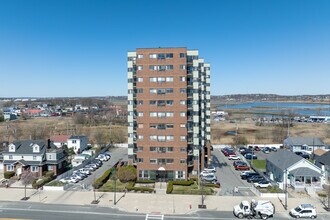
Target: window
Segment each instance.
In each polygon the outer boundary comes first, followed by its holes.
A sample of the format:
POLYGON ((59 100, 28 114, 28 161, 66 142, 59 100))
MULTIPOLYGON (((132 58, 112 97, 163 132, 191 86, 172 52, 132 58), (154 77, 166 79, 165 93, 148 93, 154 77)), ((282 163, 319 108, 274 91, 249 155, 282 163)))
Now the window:
POLYGON ((52 160, 52 155, 50 153, 48 156, 48 160, 52 160))
POLYGON ((12 160, 13 159, 13 155, 9 155, 9 160, 12 160))
POLYGON ((186 65, 180 65, 180 70, 185 70, 186 69, 186 65))
POLYGON ((187 163, 186 162, 186 159, 180 159, 180 163, 183 164, 187 163))
POLYGON ((177 171, 177 178, 179 179, 183 179, 184 177, 184 171, 177 171))
POLYGON ((137 57, 138 59, 142 59, 143 58, 143 54, 138 54, 137 57))
POLYGON ((158 77, 157 81, 158 79, 158 82, 165 82, 166 80, 166 78, 164 77, 158 77))
POLYGON ((182 82, 186 81, 186 77, 180 77, 180 81, 182 82))
POLYGON ((141 146, 139 146, 137 150, 140 152, 142 152, 143 151, 143 147, 141 146))
POLYGON ((166 113, 164 112, 158 112, 158 117, 161 118, 165 118, 166 117, 166 113))
POLYGON ((173 105, 173 100, 167 100, 166 103, 166 105, 173 105))
POLYGON ((138 112, 138 117, 143 117, 143 112, 138 112))
POLYGON ((48 165, 47 167, 48 171, 50 171, 54 170, 54 166, 52 165, 48 165))
POLYGON ((164 56, 166 56, 166 58, 173 58, 173 53, 168 53, 164 56))
POLYGON ((9 171, 14 171, 14 166, 12 165, 6 165, 6 170, 9 171))
POLYGON ((157 70, 157 66, 151 65, 149 66, 149 70, 157 70))
POLYGON ((173 82, 173 77, 166 77, 166 82, 173 82))
POLYGON ((173 117, 174 115, 174 113, 172 112, 167 112, 166 115, 166 117, 173 117))
POLYGON ((166 159, 166 163, 170 164, 174 162, 174 160, 172 159, 166 159))
POLYGON ((157 58, 160 59, 165 59, 165 54, 158 54, 157 58))
POLYGON ((173 152, 173 147, 167 147, 167 152, 173 152))
POLYGON ((157 125, 155 124, 150 124, 150 128, 157 128, 157 125))
POLYGON ((143 93, 143 89, 139 88, 141 89, 136 89, 136 93, 139 93, 137 94, 142 93, 143 93))
POLYGON ((143 124, 138 124, 138 128, 143 128, 143 124))
POLYGON ((142 65, 138 65, 140 66, 137 66, 137 70, 143 70, 143 66, 142 65))
POLYGON ((149 54, 149 58, 154 59, 158 58, 157 57, 157 54, 149 54))
POLYGON ((172 124, 168 124, 167 123, 166 128, 174 128, 174 125, 172 124))
POLYGON ((181 100, 180 103, 182 105, 186 105, 186 101, 185 100, 181 100))
POLYGON ((34 173, 38 172, 38 166, 31 166, 31 172, 36 172, 34 173))
POLYGON ((144 136, 143 138, 143 135, 138 135, 138 140, 143 140, 144 136))
POLYGON ((180 58, 184 58, 185 57, 185 53, 180 53, 180 58))
POLYGON ((143 158, 137 158, 137 162, 139 163, 143 163, 143 158))
POLYGON ((174 136, 173 135, 169 135, 165 138, 169 141, 173 141, 174 140, 174 136))
POLYGON ((157 89, 152 88, 151 90, 150 88, 150 93, 153 94, 157 94, 157 89))
POLYGON ((180 152, 186 152, 186 147, 180 147, 180 152))
POLYGON ((180 93, 186 93, 186 89, 184 88, 180 88, 180 93))
POLYGON ((33 160, 36 160, 38 158, 35 156, 33 156, 33 160))
POLYGON ((140 78, 137 78, 137 82, 143 82, 143 78, 142 77, 138 77, 140 78))
POLYGON ((173 65, 168 65, 164 68, 166 68, 166 70, 173 70, 173 65))
POLYGON ((150 100, 149 103, 151 105, 156 105, 157 102, 154 100, 150 100))
POLYGON ((72 140, 73 145, 75 142, 76 144, 76 140, 72 140))
POLYGON ((166 136, 158 136, 158 141, 163 142, 167 141, 166 140, 166 136))
POLYGON ((150 135, 150 140, 152 141, 156 141, 157 139, 157 135, 150 135))
POLYGON ((150 159, 150 164, 157 164, 157 159, 150 159))
POLYGON ((157 117, 157 112, 150 112, 150 117, 157 117))
POLYGON ((173 88, 167 88, 166 91, 166 93, 170 93, 169 94, 173 93, 173 88))
POLYGON ((157 129, 163 130, 167 128, 166 127, 165 124, 158 124, 157 127, 157 129))
POLYGON ((137 103, 139 105, 143 105, 143 100, 138 100, 137 103))
POLYGON ((151 77, 149 78, 150 82, 157 82, 157 78, 155 77, 151 77))
POLYGON ((186 136, 180 136, 180 140, 183 141, 187 140, 186 139, 186 136))
POLYGON ((157 103, 158 106, 165 106, 166 104, 165 100, 158 100, 157 103))
POLYGON ((156 152, 157 148, 155 147, 150 147, 150 152, 156 152))
POLYGON ((185 117, 186 116, 186 112, 180 112, 180 117, 185 117))
POLYGON ((186 128, 186 124, 180 124, 180 128, 186 128))

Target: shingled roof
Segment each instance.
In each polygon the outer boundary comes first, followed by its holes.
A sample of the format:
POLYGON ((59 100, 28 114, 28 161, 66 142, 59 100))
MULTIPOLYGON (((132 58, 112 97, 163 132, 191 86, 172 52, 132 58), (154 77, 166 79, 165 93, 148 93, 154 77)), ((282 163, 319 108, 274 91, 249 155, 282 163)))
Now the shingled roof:
MULTIPOLYGON (((42 154, 46 153, 47 149, 48 142, 44 140, 24 140, 22 141, 15 141, 11 144, 14 144, 16 147, 15 152, 10 152, 10 154, 42 154), (40 147, 40 151, 38 152, 33 152, 32 145, 36 144, 40 147)), ((49 150, 56 150, 57 148, 54 144, 53 142, 50 142, 49 150)), ((7 148, 6 153, 9 153, 9 149, 8 150, 7 148)))
POLYGON ((272 153, 266 160, 273 164, 282 170, 284 170, 293 165, 301 160, 303 160, 305 159, 300 156, 299 156, 292 152, 287 150, 280 150, 276 152, 272 152, 272 153))

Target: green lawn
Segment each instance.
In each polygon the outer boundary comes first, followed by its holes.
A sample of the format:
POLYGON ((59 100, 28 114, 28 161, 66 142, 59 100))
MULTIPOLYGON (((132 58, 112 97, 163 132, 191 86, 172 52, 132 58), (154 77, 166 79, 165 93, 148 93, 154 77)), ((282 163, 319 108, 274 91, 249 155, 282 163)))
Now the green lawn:
POLYGON ((261 170, 266 170, 266 160, 254 160, 252 161, 251 162, 251 163, 256 169, 261 170))
MULTIPOLYGON (((172 194, 196 194, 194 195, 202 194, 202 190, 200 190, 198 189, 198 185, 195 180, 194 184, 190 185, 191 186, 174 185, 173 184, 173 189, 172 194)), ((201 185, 201 189, 203 189, 203 194, 212 195, 214 192, 213 187, 202 187, 201 185)))
MULTIPOLYGON (((99 191, 109 192, 113 192, 114 190, 114 184, 115 182, 113 180, 109 180, 109 181, 105 183, 102 187, 99 188, 99 191)), ((116 191, 124 191, 124 188, 130 183, 123 183, 119 180, 117 178, 116 185, 116 191)))

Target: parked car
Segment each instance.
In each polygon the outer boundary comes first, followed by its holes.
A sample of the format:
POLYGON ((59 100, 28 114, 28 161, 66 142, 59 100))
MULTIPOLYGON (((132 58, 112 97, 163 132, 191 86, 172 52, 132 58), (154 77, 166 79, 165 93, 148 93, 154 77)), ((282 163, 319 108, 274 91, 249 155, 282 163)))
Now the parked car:
POLYGON ((235 166, 235 170, 249 170, 250 168, 247 164, 243 162, 244 163, 240 163, 235 166))
POLYGON ((92 169, 94 171, 98 168, 96 164, 89 164, 85 166, 85 168, 90 169, 92 169))
POLYGON ((217 185, 219 188, 221 186, 220 182, 216 180, 214 180, 210 183, 217 185))
POLYGON ((310 159, 310 155, 308 153, 304 152, 303 152, 298 151, 294 153, 306 159, 310 159))
POLYGON ((90 175, 91 174, 91 170, 90 169, 82 168, 78 170, 80 171, 79 172, 83 173, 87 175, 90 175))
POLYGON ((111 155, 107 153, 103 153, 104 156, 110 159, 111 157, 111 155))
POLYGON ((271 147, 271 151, 276 152, 277 150, 277 148, 275 147, 271 147))
POLYGON ((108 160, 107 157, 103 156, 105 155, 100 154, 95 158, 102 161, 107 161, 108 160))
POLYGON ((200 176, 206 176, 214 173, 212 172, 208 172, 210 171, 203 170, 200 174, 200 176))
POLYGON ((266 154, 269 154, 270 153, 270 149, 267 147, 266 147, 262 149, 262 152, 266 154))
POLYGON ((233 163, 233 165, 234 167, 240 164, 247 164, 244 162, 239 160, 235 160, 233 163))
POLYGON ((247 154, 245 154, 245 158, 249 160, 253 159, 257 159, 257 157, 254 153, 253 155, 249 153, 247 154))
POLYGON ((240 157, 236 155, 231 155, 227 157, 229 158, 227 159, 232 160, 240 160, 240 157))
POLYGON ((260 151, 261 149, 257 146, 255 146, 254 149, 256 151, 260 151))
POLYGON ((249 178, 248 177, 247 182, 252 183, 260 182, 261 181, 265 180, 264 177, 260 176, 254 176, 249 178))
POLYGON ((209 166, 209 167, 204 169, 204 171, 215 173, 216 171, 215 167, 211 166, 209 166))
POLYGON ((241 179, 245 180, 253 176, 259 175, 259 174, 255 172, 250 172, 252 173, 249 173, 245 175, 241 175, 241 179))
POLYGON ((211 182, 218 179, 217 178, 214 174, 208 174, 210 175, 204 176, 203 175, 202 180, 206 181, 211 182))
POLYGON ((254 183, 254 186, 257 187, 262 188, 266 188, 271 186, 271 183, 270 182, 266 180, 262 180, 262 181, 254 183))
POLYGON ((64 184, 69 183, 75 183, 79 181, 73 179, 70 177, 66 177, 64 178, 63 178, 59 180, 61 183, 66 183, 64 184))
POLYGON ((73 174, 72 173, 71 178, 79 179, 77 180, 79 181, 84 179, 84 176, 80 175, 76 173, 77 174, 73 174))
POLYGON ((316 210, 314 206, 310 204, 301 204, 295 208, 290 210, 289 214, 293 217, 298 218, 308 218, 315 219, 317 216, 316 210))
POLYGON ((244 154, 247 149, 246 147, 240 147, 239 150, 240 153, 243 154, 244 154))

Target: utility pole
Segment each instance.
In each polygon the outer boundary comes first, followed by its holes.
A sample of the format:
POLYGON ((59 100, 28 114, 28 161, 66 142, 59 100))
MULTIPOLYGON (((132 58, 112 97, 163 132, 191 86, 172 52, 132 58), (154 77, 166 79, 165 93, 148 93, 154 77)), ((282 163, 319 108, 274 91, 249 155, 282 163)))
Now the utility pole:
POLYGON ((285 169, 285 177, 284 175, 285 179, 284 178, 285 186, 285 208, 284 206, 285 210, 287 210, 287 202, 288 198, 287 187, 287 175, 288 177, 287 173, 287 169, 285 169))
POLYGON ((117 181, 116 174, 116 169, 115 166, 113 172, 114 170, 113 174, 114 172, 114 205, 116 205, 116 179, 117 181))

